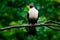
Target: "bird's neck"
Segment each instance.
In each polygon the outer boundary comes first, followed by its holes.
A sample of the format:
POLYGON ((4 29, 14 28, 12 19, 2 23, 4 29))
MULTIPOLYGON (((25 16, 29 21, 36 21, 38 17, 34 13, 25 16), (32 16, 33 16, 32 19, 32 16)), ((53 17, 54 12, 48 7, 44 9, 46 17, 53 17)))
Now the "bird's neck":
POLYGON ((36 7, 33 7, 30 9, 34 8, 36 7))
POLYGON ((32 8, 29 9, 31 10, 36 10, 36 8, 34 7, 32 8))

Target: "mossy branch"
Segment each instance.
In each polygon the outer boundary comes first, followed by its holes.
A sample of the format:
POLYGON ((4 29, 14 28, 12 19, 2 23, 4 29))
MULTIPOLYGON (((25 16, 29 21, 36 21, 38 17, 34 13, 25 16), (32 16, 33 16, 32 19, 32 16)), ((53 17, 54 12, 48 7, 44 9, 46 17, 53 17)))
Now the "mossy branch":
MULTIPOLYGON (((26 27, 30 27, 30 25, 28 24, 23 24, 25 25, 20 25, 14 26, 10 26, 2 28, 0 28, 0 32, 2 30, 6 30, 14 28, 19 28, 26 27)), ((58 29, 53 27, 49 27, 52 26, 60 26, 60 25, 54 24, 37 24, 36 27, 39 27, 46 26, 52 29, 59 30, 60 30, 58 27, 58 29)), ((34 26, 33 24, 32 26, 34 26)))

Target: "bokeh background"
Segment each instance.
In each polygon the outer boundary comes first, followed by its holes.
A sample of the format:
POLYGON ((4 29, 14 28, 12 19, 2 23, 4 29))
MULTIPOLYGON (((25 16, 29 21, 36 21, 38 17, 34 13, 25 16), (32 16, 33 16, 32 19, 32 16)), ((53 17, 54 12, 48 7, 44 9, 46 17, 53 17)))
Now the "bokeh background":
MULTIPOLYGON (((33 3, 37 10, 38 8, 39 11, 39 16, 40 14, 39 18, 38 23, 41 23, 48 20, 57 21, 59 22, 60 20, 60 0, 0 0, 0 28, 2 28, 8 26, 20 25, 24 24, 28 24, 27 13, 29 9, 29 4, 32 3, 33 3)), ((24 40, 22 39, 27 40, 60 40, 60 31, 53 30, 45 26, 41 26, 43 27, 36 27, 37 35, 33 36, 28 36, 28 38, 25 34, 29 31, 28 30, 27 31, 25 27, 21 28, 17 28, 6 30, 0 31, 0 40, 24 40)))

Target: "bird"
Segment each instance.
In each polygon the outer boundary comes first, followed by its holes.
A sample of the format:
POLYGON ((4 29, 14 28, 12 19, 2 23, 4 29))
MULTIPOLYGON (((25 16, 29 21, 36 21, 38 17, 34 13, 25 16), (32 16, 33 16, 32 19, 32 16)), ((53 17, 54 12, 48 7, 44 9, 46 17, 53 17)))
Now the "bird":
POLYGON ((29 24, 30 25, 28 33, 31 35, 36 35, 36 30, 35 25, 36 27, 39 16, 38 14, 39 14, 38 10, 35 8, 33 4, 29 4, 30 9, 28 11, 27 16, 29 24), (35 26, 32 26, 33 25, 35 26))

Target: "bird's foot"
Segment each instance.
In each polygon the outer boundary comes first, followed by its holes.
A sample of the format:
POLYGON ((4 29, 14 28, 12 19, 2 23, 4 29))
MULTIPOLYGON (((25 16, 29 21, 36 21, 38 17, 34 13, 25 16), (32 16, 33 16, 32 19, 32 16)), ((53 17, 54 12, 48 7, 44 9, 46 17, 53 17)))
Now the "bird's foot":
POLYGON ((32 27, 32 23, 28 24, 31 26, 29 27, 32 27))
POLYGON ((34 26, 38 25, 36 24, 35 22, 34 26))

